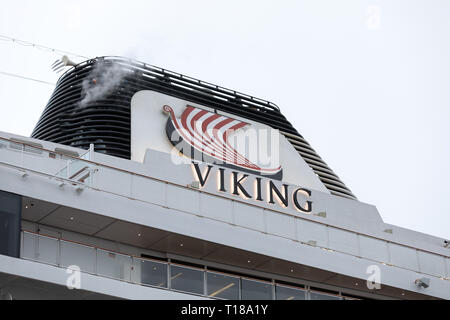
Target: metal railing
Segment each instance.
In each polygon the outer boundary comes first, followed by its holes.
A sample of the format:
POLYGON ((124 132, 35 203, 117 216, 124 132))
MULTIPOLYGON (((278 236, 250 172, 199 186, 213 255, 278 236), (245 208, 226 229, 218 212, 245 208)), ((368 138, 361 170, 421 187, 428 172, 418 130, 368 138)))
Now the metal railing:
POLYGON ((337 300, 350 299, 338 293, 334 294, 319 292, 306 288, 278 284, 274 280, 268 281, 259 280, 202 268, 189 266, 173 262, 139 257, 93 246, 24 230, 21 236, 21 258, 62 268, 77 266, 81 272, 135 284, 207 297, 213 299, 246 300, 271 300, 275 299, 286 300, 331 299, 337 300))
POLYGON ((61 165, 58 167, 56 172, 51 172, 50 175, 59 181, 63 186, 65 182, 79 185, 92 186, 92 180, 94 173, 98 171, 96 164, 90 161, 93 150, 93 145, 89 150, 78 156, 68 154, 64 154, 54 151, 44 149, 41 145, 23 142, 18 140, 6 139, 0 136, 0 148, 6 148, 13 151, 20 152, 20 170, 25 172, 28 170, 38 173, 45 174, 45 172, 40 172, 39 162, 34 161, 30 161, 30 156, 35 156, 39 157, 57 159, 61 161, 61 165))

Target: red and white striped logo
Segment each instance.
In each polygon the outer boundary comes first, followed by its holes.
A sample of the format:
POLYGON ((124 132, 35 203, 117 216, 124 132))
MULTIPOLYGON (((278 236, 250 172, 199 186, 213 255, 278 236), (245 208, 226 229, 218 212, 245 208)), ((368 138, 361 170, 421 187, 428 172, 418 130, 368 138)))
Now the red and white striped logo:
POLYGON ((188 105, 178 120, 174 114, 173 108, 165 104, 163 111, 170 116, 166 125, 166 132, 169 139, 176 149, 192 159, 222 165, 228 167, 234 167, 237 169, 255 174, 263 175, 278 179, 282 179, 282 167, 269 168, 258 166, 236 150, 229 141, 229 137, 235 134, 238 130, 251 125, 245 122, 197 108, 188 105))

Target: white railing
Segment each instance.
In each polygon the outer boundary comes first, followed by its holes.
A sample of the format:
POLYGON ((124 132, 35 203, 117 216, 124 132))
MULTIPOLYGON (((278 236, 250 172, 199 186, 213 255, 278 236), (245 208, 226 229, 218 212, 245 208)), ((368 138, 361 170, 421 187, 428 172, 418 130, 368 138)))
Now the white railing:
POLYGON ((208 297, 214 299, 253 300, 253 299, 264 300, 281 299, 286 300, 319 298, 324 299, 344 299, 345 297, 339 294, 335 295, 317 292, 303 288, 278 284, 273 281, 263 281, 196 267, 192 267, 176 263, 138 257, 58 238, 27 231, 22 231, 21 259, 25 259, 64 268, 71 266, 78 266, 82 272, 136 284, 208 297))
MULTIPOLYGON (((79 156, 67 154, 63 154, 55 151, 46 150, 39 145, 28 144, 20 141, 7 139, 0 137, 0 149, 5 148, 18 153, 19 157, 6 158, 1 160, 14 160, 15 165, 26 175, 28 171, 49 176, 59 181, 60 185, 69 184, 84 186, 92 186, 93 176, 98 170, 97 165, 90 161, 93 150, 93 144, 87 152, 79 156), (48 159, 48 157, 59 161, 59 166, 52 167, 53 172, 49 171, 40 159, 48 159)), ((14 166, 10 163, 1 161, 4 164, 14 166)))

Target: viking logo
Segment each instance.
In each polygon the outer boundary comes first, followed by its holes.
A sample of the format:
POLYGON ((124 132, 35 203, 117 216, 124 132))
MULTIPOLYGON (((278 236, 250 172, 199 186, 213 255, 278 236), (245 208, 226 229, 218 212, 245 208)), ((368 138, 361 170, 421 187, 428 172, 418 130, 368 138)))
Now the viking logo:
POLYGON ((188 105, 179 119, 175 117, 173 109, 169 106, 165 105, 162 110, 169 116, 166 126, 166 133, 173 146, 182 154, 194 160, 220 165, 225 167, 258 175, 262 175, 268 178, 282 180, 282 170, 281 166, 273 167, 264 167, 253 163, 248 158, 237 151, 229 141, 229 137, 235 134, 239 134, 239 130, 251 124, 238 120, 197 108, 188 105))

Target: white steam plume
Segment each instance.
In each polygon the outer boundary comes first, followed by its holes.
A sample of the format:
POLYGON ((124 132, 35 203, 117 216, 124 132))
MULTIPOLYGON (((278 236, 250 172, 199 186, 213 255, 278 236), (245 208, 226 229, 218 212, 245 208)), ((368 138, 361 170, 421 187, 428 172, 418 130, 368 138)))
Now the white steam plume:
POLYGON ((116 86, 120 84, 121 80, 127 75, 127 71, 123 69, 121 65, 114 63, 98 62, 94 67, 87 78, 83 80, 82 85, 82 99, 79 104, 80 107, 85 107, 89 103, 101 99, 112 91, 116 86))

